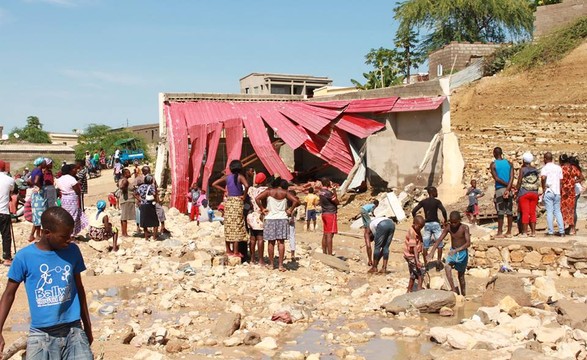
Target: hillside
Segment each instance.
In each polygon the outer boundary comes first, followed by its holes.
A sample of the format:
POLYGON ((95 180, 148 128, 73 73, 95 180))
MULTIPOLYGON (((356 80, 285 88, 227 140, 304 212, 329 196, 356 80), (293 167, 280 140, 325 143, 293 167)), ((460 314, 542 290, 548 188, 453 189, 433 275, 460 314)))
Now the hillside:
POLYGON ((487 168, 492 158, 492 147, 501 146, 509 159, 517 164, 523 152, 530 151, 536 156, 546 151, 550 151, 557 155, 563 153, 580 155, 581 163, 587 165, 587 155, 584 148, 587 143, 587 43, 586 41, 559 62, 517 74, 502 74, 482 79, 465 88, 458 89, 453 95, 451 106, 453 131, 458 135, 465 162, 465 175, 464 180, 467 184, 471 178, 477 178, 486 186, 491 177, 487 168))

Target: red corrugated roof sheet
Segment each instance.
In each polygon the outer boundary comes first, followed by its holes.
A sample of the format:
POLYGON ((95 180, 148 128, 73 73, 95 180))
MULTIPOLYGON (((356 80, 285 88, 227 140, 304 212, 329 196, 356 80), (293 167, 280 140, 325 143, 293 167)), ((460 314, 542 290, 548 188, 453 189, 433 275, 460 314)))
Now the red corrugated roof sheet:
POLYGON ((446 98, 444 95, 439 97, 431 98, 432 97, 418 98, 402 98, 398 100, 391 111, 392 112, 404 112, 421 111, 434 110, 438 108, 443 102, 446 98))
POLYGON ((358 137, 364 138, 384 127, 382 123, 361 116, 353 115, 359 113, 381 113, 399 111, 416 111, 437 109, 445 97, 432 98, 400 99, 393 97, 379 99, 315 102, 252 102, 206 101, 178 102, 166 103, 164 110, 167 118, 173 195, 171 205, 184 212, 186 208, 185 194, 189 187, 190 181, 198 180, 202 163, 205 155, 206 159, 202 177, 202 187, 206 188, 212 171, 221 134, 224 128, 227 151, 227 166, 230 161, 241 157, 243 137, 243 123, 256 154, 270 173, 275 173, 286 179, 291 179, 291 174, 272 145, 266 129, 266 125, 272 128, 283 141, 294 149, 300 146, 345 172, 349 172, 354 163, 349 144, 348 133, 358 137), (192 142, 193 153, 188 155, 188 131, 192 142))

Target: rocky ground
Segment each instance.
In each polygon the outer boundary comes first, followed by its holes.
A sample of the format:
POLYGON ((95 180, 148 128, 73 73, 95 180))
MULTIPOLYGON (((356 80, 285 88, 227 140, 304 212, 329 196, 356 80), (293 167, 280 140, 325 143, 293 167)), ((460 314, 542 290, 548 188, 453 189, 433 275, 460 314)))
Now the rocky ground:
MULTIPOLYGON (((239 264, 223 255, 223 229, 219 223, 202 223, 199 227, 172 208, 167 213, 172 238, 162 241, 146 241, 139 238, 122 239, 120 251, 111 253, 106 242, 79 242, 88 268, 83 277, 94 327, 95 342, 92 347, 98 359, 194 359, 207 358, 230 359, 378 359, 387 358, 444 359, 467 356, 478 359, 524 359, 532 357, 584 358, 587 335, 585 295, 587 288, 580 272, 575 276, 559 276, 557 270, 565 264, 549 264, 549 270, 530 270, 500 275, 486 290, 486 284, 497 272, 500 262, 486 264, 485 269, 471 269, 467 277, 468 297, 455 296, 450 291, 428 290, 406 298, 407 270, 401 255, 401 241, 409 224, 401 223, 395 233, 388 275, 368 275, 362 239, 352 236, 336 236, 335 241, 336 259, 325 256, 319 250, 320 233, 304 232, 298 222, 298 261, 286 261, 287 272, 283 273, 249 264, 239 264)), ((28 326, 28 310, 22 286, 3 333, 9 345, 25 334, 28 326)), ((111 189, 111 179, 105 171, 103 177, 90 180, 91 198, 111 189)), ((341 219, 349 219, 368 196, 360 195, 341 210, 341 219)), ((13 224, 18 248, 25 246, 30 223, 13 224)), ((441 272, 430 270, 430 284, 433 289, 446 288, 441 272)), ((478 226, 474 231, 474 241, 479 242, 492 231, 478 226)), ((345 233, 352 233, 347 220, 342 225, 345 233)), ((113 210, 111 215, 116 225, 119 215, 113 210)), ((582 252, 576 257, 587 257, 587 252, 582 252)))

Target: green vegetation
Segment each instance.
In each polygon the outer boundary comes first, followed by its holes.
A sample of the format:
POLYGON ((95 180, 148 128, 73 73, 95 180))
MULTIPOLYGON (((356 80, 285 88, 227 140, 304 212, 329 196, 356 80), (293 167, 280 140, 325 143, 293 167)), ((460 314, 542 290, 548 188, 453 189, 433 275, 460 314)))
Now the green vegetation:
POLYGON ((489 76, 508 68, 514 69, 517 71, 530 69, 561 60, 564 57, 583 42, 587 37, 587 17, 584 17, 571 24, 563 27, 549 35, 542 37, 534 43, 525 43, 501 48, 493 54, 485 59, 483 67, 484 75, 489 76))
POLYGON ((25 141, 32 143, 51 143, 50 137, 47 132, 43 130, 43 126, 38 117, 34 116, 27 116, 27 125, 22 128, 14 128, 9 134, 9 140, 7 141, 14 143, 14 142, 25 141))
POLYGON ((508 37, 521 38, 528 37, 533 28, 533 9, 532 2, 525 0, 500 0, 482 1, 460 0, 405 0, 395 8, 394 18, 400 21, 400 27, 424 29, 427 34, 421 45, 421 50, 427 52, 433 51, 453 41, 464 42, 504 42, 508 37))
POLYGON ((512 66, 517 69, 525 70, 534 68, 538 66, 555 62, 561 59, 578 46, 587 38, 587 17, 583 17, 569 25, 564 27, 550 34, 542 37, 535 43, 529 44, 519 51, 515 53, 511 60, 512 66))
POLYGON ((117 146, 114 145, 118 140, 135 137, 137 141, 137 146, 145 151, 145 157, 146 161, 150 160, 147 153, 146 154, 147 147, 144 141, 140 138, 136 138, 133 133, 126 131, 120 131, 112 132, 110 127, 105 125, 90 124, 79 137, 78 145, 74 147, 76 159, 84 159, 86 150, 89 150, 93 155, 94 151, 98 151, 103 147, 108 157, 115 152, 117 146))
POLYGON ((399 55, 399 53, 394 49, 388 49, 381 47, 378 49, 371 49, 369 53, 365 57, 365 64, 373 66, 374 70, 367 73, 363 73, 363 77, 368 81, 363 84, 353 78, 351 81, 357 88, 362 90, 380 88, 396 85, 401 83, 402 78, 399 76, 400 72, 396 61, 399 55))

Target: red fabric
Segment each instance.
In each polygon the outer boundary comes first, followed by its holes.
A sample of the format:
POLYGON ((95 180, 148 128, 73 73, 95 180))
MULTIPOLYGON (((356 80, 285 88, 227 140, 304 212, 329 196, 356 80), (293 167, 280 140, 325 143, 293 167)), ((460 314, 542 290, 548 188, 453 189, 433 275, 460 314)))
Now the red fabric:
POLYGON ((199 210, 199 206, 195 203, 192 203, 190 214, 190 221, 194 221, 194 219, 199 219, 200 214, 199 210))
POLYGON ((330 233, 334 234, 338 233, 337 218, 337 214, 333 213, 329 213, 325 214, 322 214, 323 229, 323 233, 330 233))
POLYGON ((536 223, 537 219, 536 213, 536 209, 538 202, 539 198, 537 192, 528 192, 522 196, 518 199, 521 212, 522 216, 522 224, 536 223))

